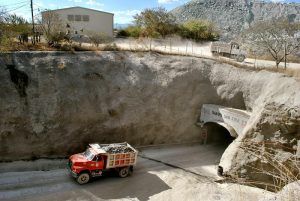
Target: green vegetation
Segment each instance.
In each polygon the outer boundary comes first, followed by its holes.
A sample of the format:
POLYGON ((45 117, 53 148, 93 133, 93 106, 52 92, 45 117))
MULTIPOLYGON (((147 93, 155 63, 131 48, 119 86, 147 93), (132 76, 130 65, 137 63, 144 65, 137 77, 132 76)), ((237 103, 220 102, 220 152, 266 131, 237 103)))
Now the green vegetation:
POLYGON ((216 29, 214 25, 210 22, 201 20, 191 20, 189 21, 184 23, 179 26, 179 34, 184 38, 192 39, 197 41, 204 40, 216 40, 219 38, 219 34, 216 29))
POLYGON ((43 17, 41 17, 38 21, 38 22, 40 25, 45 38, 47 40, 48 44, 52 46, 56 46, 64 40, 67 39, 67 35, 64 31, 64 27, 63 23, 59 17, 59 15, 54 12, 49 11, 45 11, 43 14, 43 17))
POLYGON ((108 43, 112 41, 112 38, 103 33, 97 33, 93 32, 89 34, 89 38, 92 43, 97 47, 99 47, 99 44, 103 44, 108 43))
POLYGON ((168 35, 172 34, 176 30, 177 26, 175 22, 177 20, 176 19, 172 14, 168 13, 166 9, 160 7, 158 8, 150 9, 146 9, 139 14, 137 14, 134 18, 137 26, 142 28, 143 29, 142 33, 144 37, 155 37, 153 38, 160 36, 164 38, 168 35))
POLYGON ((285 67, 290 55, 292 55, 300 50, 300 39, 296 36, 300 31, 300 23, 296 22, 291 22, 287 19, 280 19, 265 21, 258 22, 256 23, 242 34, 243 41, 249 50, 256 55, 264 55, 267 53, 275 62, 277 70, 281 62, 285 62, 285 67))
POLYGON ((1 46, 0 50, 4 50, 11 46, 12 42, 17 38, 19 38, 21 44, 28 41, 28 37, 31 33, 31 29, 28 23, 25 19, 14 14, 8 14, 1 10, 0 15, 0 46, 1 46))
POLYGON ((117 35, 119 37, 130 37, 137 38, 141 36, 142 34, 142 28, 138 26, 130 26, 125 29, 120 30, 117 35))
POLYGON ((198 41, 205 40, 216 40, 219 38, 219 34, 213 23, 207 21, 199 20, 192 20, 185 23, 181 24, 176 23, 176 18, 172 14, 168 13, 166 9, 162 8, 156 8, 152 9, 146 9, 139 14, 134 17, 135 21, 135 25, 119 31, 117 37, 132 37, 136 38, 141 37, 160 38, 164 38, 170 35, 178 35, 184 38, 191 39, 198 41))

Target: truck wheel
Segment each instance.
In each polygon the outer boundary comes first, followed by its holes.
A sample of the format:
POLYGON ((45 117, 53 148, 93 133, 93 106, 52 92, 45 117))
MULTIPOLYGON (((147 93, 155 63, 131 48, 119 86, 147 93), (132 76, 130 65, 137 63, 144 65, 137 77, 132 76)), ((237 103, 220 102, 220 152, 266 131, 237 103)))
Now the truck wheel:
POLYGON ((239 62, 243 62, 245 60, 245 56, 243 55, 239 55, 236 60, 239 62))
POLYGON ((130 171, 128 167, 124 167, 126 168, 121 168, 119 171, 119 175, 122 179, 123 178, 127 177, 130 173, 130 171))
POLYGON ((77 180, 77 181, 80 185, 88 183, 90 179, 90 175, 87 173, 81 173, 76 180, 77 180))

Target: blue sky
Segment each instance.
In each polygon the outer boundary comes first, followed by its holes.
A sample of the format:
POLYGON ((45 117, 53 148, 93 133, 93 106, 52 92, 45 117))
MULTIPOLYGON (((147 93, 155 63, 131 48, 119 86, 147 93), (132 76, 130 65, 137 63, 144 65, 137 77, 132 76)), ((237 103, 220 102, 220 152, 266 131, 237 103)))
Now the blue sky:
MULTIPOLYGON (((38 15, 39 11, 47 9, 55 9, 68 7, 73 6, 80 6, 100 10, 115 13, 115 23, 124 24, 132 22, 132 16, 138 13, 142 10, 146 8, 151 8, 155 7, 162 6, 169 10, 170 10, 189 1, 187 0, 33 0, 34 4, 34 14, 38 15)), ((5 8, 12 13, 16 12, 15 13, 24 17, 29 20, 31 16, 30 11, 30 0, 0 0, 0 8, 5 8)), ((279 2, 283 0, 271 0, 275 2, 279 2)), ((300 0, 291 0, 294 2, 300 2, 300 0)))
MULTIPOLYGON (((161 6, 165 7, 169 10, 183 4, 189 0, 33 0, 34 4, 34 11, 36 16, 41 10, 50 9, 55 9, 68 7, 73 6, 79 6, 115 13, 115 23, 123 24, 132 22, 132 16, 138 13, 142 10, 146 8, 151 8, 161 6)), ((0 8, 4 6, 7 10, 17 14, 21 15, 27 19, 30 19, 31 16, 30 11, 30 0, 0 0, 0 8)))

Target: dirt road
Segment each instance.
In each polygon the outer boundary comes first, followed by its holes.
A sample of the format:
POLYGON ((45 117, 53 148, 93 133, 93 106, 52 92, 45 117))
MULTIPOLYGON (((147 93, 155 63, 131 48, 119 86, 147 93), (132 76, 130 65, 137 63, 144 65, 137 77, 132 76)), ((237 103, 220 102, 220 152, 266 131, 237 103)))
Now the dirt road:
MULTIPOLYGON (((187 40, 172 40, 146 39, 141 39, 137 40, 133 39, 120 39, 118 38, 113 42, 119 47, 127 50, 144 49, 150 50, 148 49, 156 50, 168 53, 180 54, 185 55, 204 57, 208 58, 213 57, 210 50, 211 42, 198 43, 187 40)), ((265 60, 259 60, 247 58, 244 62, 244 64, 254 68, 274 68, 276 62, 265 60)), ((295 69, 300 70, 300 63, 287 63, 287 69, 295 69)), ((284 68, 284 62, 280 63, 280 68, 284 68)))
MULTIPOLYGON (((165 200, 251 200, 256 200, 272 194, 259 189, 233 184, 220 184, 213 181, 220 179, 216 174, 216 167, 225 147, 220 145, 206 145, 194 144, 192 145, 166 146, 149 148, 141 150, 139 160, 132 176, 123 179, 111 174, 101 178, 94 179, 91 183, 81 186, 76 183, 69 175, 67 169, 56 169, 49 165, 51 170, 45 171, 36 171, 16 172, 24 165, 28 167, 28 162, 24 162, 5 164, 0 164, 0 170, 11 171, 0 173, 0 200, 37 200, 41 201, 66 200, 165 200), (4 168, 9 166, 9 170, 4 168)), ((39 166, 38 162, 30 163, 33 169, 39 166)), ((59 163, 65 163, 66 161, 56 162, 59 168, 59 163)), ((48 163, 52 163, 49 159, 48 163)))

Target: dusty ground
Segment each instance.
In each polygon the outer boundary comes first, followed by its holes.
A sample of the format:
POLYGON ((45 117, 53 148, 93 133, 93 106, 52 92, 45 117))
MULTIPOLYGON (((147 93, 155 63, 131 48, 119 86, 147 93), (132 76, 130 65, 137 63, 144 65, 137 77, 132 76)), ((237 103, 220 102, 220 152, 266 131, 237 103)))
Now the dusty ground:
MULTIPOLYGON (((251 153, 245 154, 242 149, 242 142, 249 140, 275 143, 278 138, 291 150, 296 149, 299 138, 300 128, 300 83, 295 79, 282 74, 263 71, 250 71, 212 60, 192 57, 171 56, 154 53, 124 52, 86 52, 78 53, 54 52, 20 52, 12 55, 15 66, 0 65, 0 93, 2 97, 0 101, 0 160, 9 161, 41 158, 48 157, 54 158, 67 156, 72 153, 83 151, 89 142, 109 143, 119 141, 126 141, 136 146, 158 144, 192 142, 199 141, 200 128, 196 126, 202 105, 207 103, 226 106, 253 112, 245 128, 245 132, 238 137, 236 146, 230 146, 225 152, 222 158, 224 172, 233 175, 238 172, 247 173, 248 179, 252 178, 266 180, 248 167, 258 161, 251 159, 251 153)), ((278 158, 282 155, 282 149, 279 145, 278 152, 278 158)))
MULTIPOLYGON (((211 58, 209 57, 213 57, 211 53, 210 48, 211 42, 196 43, 188 40, 176 40, 172 39, 171 42, 168 40, 151 40, 151 49, 169 53, 197 56, 211 58)), ((145 40, 122 39, 115 39, 114 43, 115 42, 119 48, 120 47, 124 49, 128 49, 132 50, 137 49, 150 49, 150 40, 144 39, 145 40)), ((248 66, 252 66, 255 68, 274 68, 276 62, 267 60, 247 58, 243 63, 248 66)), ((300 63, 287 63, 287 69, 300 69, 300 63)), ((284 61, 279 65, 282 69, 284 66, 284 61)))
MULTIPOLYGON (((215 145, 211 145, 189 144, 191 145, 169 146, 157 147, 142 149, 137 166, 132 176, 124 179, 121 179, 113 175, 109 175, 105 177, 96 179, 84 186, 79 186, 69 175, 66 169, 53 169, 53 165, 49 166, 50 171, 38 171, 16 172, 24 165, 29 166, 27 162, 1 163, 0 168, 0 200, 36 200, 40 201, 65 200, 157 200, 223 200, 258 200, 273 194, 256 188, 232 184, 224 184, 214 183, 215 180, 220 179, 216 174, 216 166, 224 150, 225 146, 215 145), (183 169, 171 167, 163 163, 175 165, 183 169), (159 162, 143 158, 146 157, 161 161, 159 162), (8 166, 11 172, 2 172, 7 171, 8 166)), ((29 164, 36 170, 40 161, 29 164)), ((55 161, 58 167, 65 162, 59 161, 55 161)), ((47 169, 45 165, 47 160, 43 160, 44 168, 47 169)), ((50 165, 52 161, 48 161, 50 165)))

